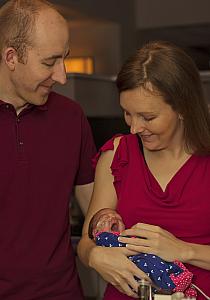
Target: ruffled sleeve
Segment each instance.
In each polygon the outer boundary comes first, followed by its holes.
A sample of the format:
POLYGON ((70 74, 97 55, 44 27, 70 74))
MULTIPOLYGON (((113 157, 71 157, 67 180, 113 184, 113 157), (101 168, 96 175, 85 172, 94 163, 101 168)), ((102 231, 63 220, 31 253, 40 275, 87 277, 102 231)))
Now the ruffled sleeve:
POLYGON ((109 150, 114 150, 114 140, 117 136, 118 137, 122 135, 116 135, 114 136, 105 143, 99 150, 95 156, 92 160, 92 164, 95 169, 97 164, 97 163, 101 154, 104 152, 108 151, 109 150))
POLYGON ((114 156, 111 166, 112 174, 114 177, 114 182, 113 182, 116 188, 121 182, 125 172, 126 168, 125 168, 128 163, 128 157, 129 159, 128 152, 127 141, 126 136, 123 136, 121 139, 117 149, 114 156))
POLYGON ((117 194, 118 195, 120 191, 120 187, 123 176, 125 172, 125 167, 128 163, 128 153, 127 140, 125 135, 115 135, 109 140, 100 148, 98 153, 96 155, 92 161, 93 162, 93 166, 96 167, 99 158, 102 152, 105 152, 109 150, 114 150, 114 142, 115 138, 120 136, 122 137, 116 150, 111 166, 110 166, 113 177, 114 175, 114 179, 113 183, 115 187, 117 194))

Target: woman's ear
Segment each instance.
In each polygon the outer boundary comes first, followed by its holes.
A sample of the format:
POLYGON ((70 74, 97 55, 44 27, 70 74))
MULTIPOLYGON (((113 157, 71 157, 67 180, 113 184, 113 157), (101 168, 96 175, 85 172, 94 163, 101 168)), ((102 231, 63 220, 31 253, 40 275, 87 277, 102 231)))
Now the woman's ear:
POLYGON ((14 71, 17 63, 18 63, 18 57, 17 52, 13 47, 9 47, 5 49, 3 53, 2 57, 5 63, 8 67, 10 71, 14 71))

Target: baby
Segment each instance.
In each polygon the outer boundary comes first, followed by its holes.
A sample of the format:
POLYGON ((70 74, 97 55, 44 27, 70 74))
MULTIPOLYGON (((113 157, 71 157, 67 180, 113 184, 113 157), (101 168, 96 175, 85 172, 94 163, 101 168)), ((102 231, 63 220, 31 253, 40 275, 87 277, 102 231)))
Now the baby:
POLYGON ((105 208, 100 210, 92 217, 92 218, 89 225, 89 229, 88 233, 90 238, 95 240, 96 241, 98 234, 102 233, 103 232, 108 232, 119 235, 125 228, 125 226, 121 217, 115 210, 109 208, 105 208))
MULTIPOLYGON (((158 288, 158 290, 167 291, 172 293, 177 292, 184 292, 185 296, 190 297, 196 297, 197 294, 195 289, 191 285, 193 275, 182 263, 178 261, 170 262, 166 262, 156 255, 140 253, 136 255, 130 256, 129 255, 129 259, 134 263, 144 272, 149 276, 152 281, 158 288)), ((118 238, 120 234, 125 228, 125 226, 121 217, 115 210, 109 208, 105 208, 98 211, 92 218, 89 225, 89 232, 88 230, 89 237, 95 241, 96 245, 100 246, 109 247, 125 247, 126 244, 119 242, 118 238)))

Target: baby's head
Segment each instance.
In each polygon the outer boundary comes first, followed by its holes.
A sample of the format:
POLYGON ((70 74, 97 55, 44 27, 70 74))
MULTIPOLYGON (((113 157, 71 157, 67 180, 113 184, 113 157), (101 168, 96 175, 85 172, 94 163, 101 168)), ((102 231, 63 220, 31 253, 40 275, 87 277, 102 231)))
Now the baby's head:
POLYGON ((90 238, 95 240, 97 233, 106 231, 107 232, 120 232, 124 230, 125 228, 124 224, 121 217, 115 210, 108 208, 104 208, 95 213, 90 222, 89 227, 88 233, 90 238))

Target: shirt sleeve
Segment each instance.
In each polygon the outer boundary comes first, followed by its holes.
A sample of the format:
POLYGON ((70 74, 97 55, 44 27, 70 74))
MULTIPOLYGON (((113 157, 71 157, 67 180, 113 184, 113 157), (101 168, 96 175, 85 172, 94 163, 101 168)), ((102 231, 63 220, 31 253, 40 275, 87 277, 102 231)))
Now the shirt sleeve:
POLYGON ((91 129, 87 119, 83 113, 82 112, 81 119, 81 140, 80 155, 79 166, 77 174, 75 180, 75 185, 82 185, 87 184, 93 182, 94 178, 94 169, 92 165, 92 160, 93 158, 96 154, 96 149, 91 129))

